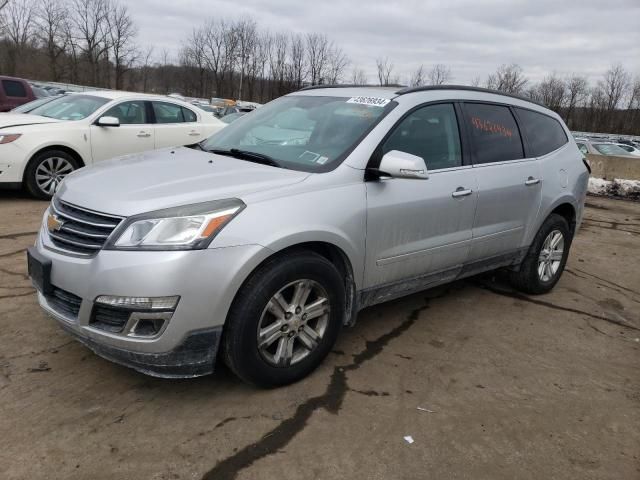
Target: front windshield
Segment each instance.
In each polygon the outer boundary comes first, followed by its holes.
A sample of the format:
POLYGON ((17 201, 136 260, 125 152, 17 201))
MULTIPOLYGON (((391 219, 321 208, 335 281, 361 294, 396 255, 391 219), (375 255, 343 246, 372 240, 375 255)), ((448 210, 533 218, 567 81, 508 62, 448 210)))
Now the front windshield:
POLYGON ((11 112, 16 113, 28 113, 38 107, 50 102, 54 100, 54 97, 45 97, 26 103, 11 110, 11 112))
POLYGON ((604 155, 626 155, 629 153, 620 147, 614 144, 594 144, 594 148, 599 152, 604 155))
POLYGON ((271 157, 282 167, 310 172, 328 171, 334 168, 358 142, 395 104, 385 99, 374 99, 357 97, 353 98, 293 95, 278 99, 244 116, 218 132, 201 145, 206 150, 227 150, 235 149, 247 151, 271 157))
POLYGON ((70 95, 59 98, 34 109, 30 113, 34 115, 39 115, 60 120, 81 120, 94 113, 99 108, 110 101, 105 98, 87 95, 70 95))

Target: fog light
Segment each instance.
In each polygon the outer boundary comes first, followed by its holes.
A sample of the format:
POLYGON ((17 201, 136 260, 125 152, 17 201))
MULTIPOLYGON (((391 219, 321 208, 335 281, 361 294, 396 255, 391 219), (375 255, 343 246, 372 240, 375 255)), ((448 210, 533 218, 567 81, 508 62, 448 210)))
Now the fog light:
POLYGON ((119 308, 138 311, 174 311, 180 298, 179 296, 155 297, 131 297, 119 296, 103 295, 96 298, 95 303, 105 305, 114 308, 119 308))

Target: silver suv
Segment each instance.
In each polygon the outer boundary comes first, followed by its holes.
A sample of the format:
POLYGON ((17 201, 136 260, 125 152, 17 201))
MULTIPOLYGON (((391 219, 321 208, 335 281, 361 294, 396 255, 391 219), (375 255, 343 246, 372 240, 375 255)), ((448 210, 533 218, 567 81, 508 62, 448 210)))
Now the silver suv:
POLYGON ((327 355, 344 325, 352 325, 362 308, 488 270, 505 268, 516 287, 532 295, 548 292, 559 280, 581 219, 589 172, 568 130, 556 113, 529 101, 481 89, 451 86, 402 89, 366 87, 309 88, 281 98, 243 117, 199 145, 132 155, 84 168, 67 177, 45 213, 35 247, 28 251, 29 270, 43 309, 97 354, 145 373, 165 377, 189 377, 211 373, 218 356, 244 381, 266 387, 287 384, 308 375, 327 355))

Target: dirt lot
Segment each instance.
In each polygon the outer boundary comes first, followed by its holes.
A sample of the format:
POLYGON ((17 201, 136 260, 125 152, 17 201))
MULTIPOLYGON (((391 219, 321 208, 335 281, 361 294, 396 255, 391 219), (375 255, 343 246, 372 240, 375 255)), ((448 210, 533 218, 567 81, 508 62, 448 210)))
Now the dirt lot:
POLYGON ((264 479, 337 478, 362 479, 542 479, 640 479, 640 204, 589 197, 585 224, 575 240, 567 270, 553 293, 535 298, 517 294, 492 276, 476 278, 365 310, 354 328, 344 331, 329 359, 310 378, 287 388, 263 392, 241 384, 223 367, 213 376, 192 380, 174 381, 154 379, 100 359, 66 335, 40 311, 25 271, 24 249, 32 242, 45 204, 13 194, 0 195, 0 479, 60 478, 65 479, 264 479), (415 440, 411 445, 402 438, 409 434, 415 440))

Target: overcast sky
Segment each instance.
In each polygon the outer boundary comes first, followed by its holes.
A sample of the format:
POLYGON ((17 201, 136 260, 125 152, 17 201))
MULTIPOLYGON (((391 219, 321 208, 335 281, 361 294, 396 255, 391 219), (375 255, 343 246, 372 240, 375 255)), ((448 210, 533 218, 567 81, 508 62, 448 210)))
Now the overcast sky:
POLYGON ((640 0, 583 0, 579 1, 547 0, 399 0, 395 1, 359 0, 326 0, 316 1, 294 0, 127 0, 127 4, 140 29, 139 39, 142 44, 153 44, 158 52, 166 47, 175 57, 181 44, 193 28, 202 24, 205 18, 236 19, 250 17, 262 28, 275 32, 325 33, 346 52, 351 61, 347 77, 354 67, 362 68, 369 76, 369 82, 376 82, 375 59, 382 56, 391 59, 402 82, 407 82, 412 71, 422 64, 426 67, 440 62, 451 67, 455 83, 468 83, 478 75, 483 79, 502 63, 519 63, 533 82, 554 71, 561 75, 580 72, 595 82, 611 64, 620 63, 635 75, 640 75, 640 0))

